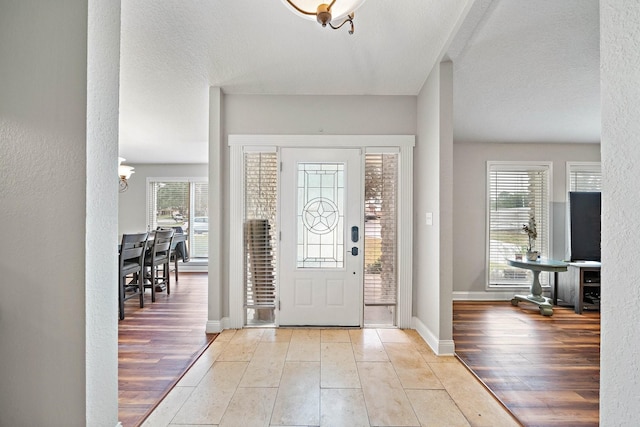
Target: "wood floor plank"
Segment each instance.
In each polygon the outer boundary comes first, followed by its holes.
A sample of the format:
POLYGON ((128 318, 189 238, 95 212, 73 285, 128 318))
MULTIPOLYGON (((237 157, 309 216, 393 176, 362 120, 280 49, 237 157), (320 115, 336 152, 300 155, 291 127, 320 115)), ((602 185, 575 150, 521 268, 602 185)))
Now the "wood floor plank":
POLYGON ((119 395, 119 419, 124 427, 133 427, 139 425, 215 338, 216 334, 205 334, 205 328, 207 317, 207 293, 208 281, 206 273, 180 273, 179 282, 171 284, 171 294, 156 293, 156 302, 151 303, 150 290, 145 297, 145 308, 140 308, 138 299, 134 298, 125 302, 125 319, 119 322, 118 355, 119 395))
POLYGON ((597 426, 599 422, 600 331, 600 316, 598 312, 586 311, 579 315, 569 308, 555 307, 553 316, 541 316, 538 311, 512 305, 508 302, 453 302, 453 334, 457 355, 515 416, 524 426, 597 426))

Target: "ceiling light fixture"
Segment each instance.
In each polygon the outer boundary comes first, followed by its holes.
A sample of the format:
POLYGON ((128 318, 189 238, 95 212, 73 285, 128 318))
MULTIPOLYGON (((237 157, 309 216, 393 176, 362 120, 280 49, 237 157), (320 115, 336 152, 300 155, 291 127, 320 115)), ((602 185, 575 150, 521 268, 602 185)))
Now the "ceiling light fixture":
POLYGON ((306 19, 315 20, 324 27, 329 26, 334 29, 340 29, 347 21, 350 25, 349 35, 354 33, 354 26, 353 22, 355 10, 363 4, 365 0, 332 0, 329 4, 325 3, 321 0, 294 0, 283 0, 290 8, 295 13, 306 19), (333 22, 339 22, 343 21, 339 24, 334 26, 333 22))
POLYGON ((119 156, 119 161, 118 172, 120 180, 119 181, 119 192, 125 192, 128 188, 128 180, 134 172, 133 170, 134 168, 130 166, 124 165, 121 163, 126 160, 119 156))

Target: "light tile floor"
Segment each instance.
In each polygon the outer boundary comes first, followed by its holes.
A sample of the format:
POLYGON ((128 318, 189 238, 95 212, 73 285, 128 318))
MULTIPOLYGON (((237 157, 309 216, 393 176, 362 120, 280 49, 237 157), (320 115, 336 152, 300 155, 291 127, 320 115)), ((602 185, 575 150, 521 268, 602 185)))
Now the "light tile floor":
POLYGON ((223 331, 144 423, 148 427, 173 426, 322 426, 338 427, 379 426, 514 426, 519 425, 455 357, 437 357, 414 330, 381 329, 244 329, 223 331))

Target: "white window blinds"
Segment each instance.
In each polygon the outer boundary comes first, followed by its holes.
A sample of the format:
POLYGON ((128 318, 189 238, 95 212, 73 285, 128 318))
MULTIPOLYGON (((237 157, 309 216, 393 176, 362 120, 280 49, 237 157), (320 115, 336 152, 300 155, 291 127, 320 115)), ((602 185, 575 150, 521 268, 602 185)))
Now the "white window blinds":
POLYGON ((244 200, 245 294, 246 324, 271 324, 275 322, 276 282, 277 216, 278 158, 276 152, 246 152, 244 156, 244 200))
POLYGON ((147 224, 149 229, 155 229, 159 227, 180 227, 188 236, 187 244, 189 249, 189 255, 191 259, 208 258, 208 183, 204 181, 195 179, 153 178, 149 180, 147 199, 147 224))
POLYGON ((364 279, 365 305, 395 305, 397 300, 397 262, 396 258, 397 250, 397 209, 398 155, 394 153, 366 154, 365 161, 365 244, 364 251, 365 273, 364 279))
POLYGON ((150 181, 149 195, 148 200, 148 224, 151 229, 155 229, 160 226, 165 227, 174 227, 179 226, 184 228, 188 226, 188 221, 190 212, 189 195, 189 182, 159 181, 150 181))
MULTIPOLYGON (((505 260, 527 251, 528 238, 522 227, 529 222, 530 214, 536 219, 537 238, 532 249, 540 252, 542 257, 549 257, 549 165, 531 164, 509 164, 488 162, 488 181, 487 220, 488 250, 488 286, 529 286, 531 282, 531 271, 510 267, 505 260)), ((548 283, 548 275, 540 275, 541 283, 548 283)))
POLYGON ((567 162, 568 184, 569 192, 601 192, 601 168, 600 163, 575 163, 567 162))

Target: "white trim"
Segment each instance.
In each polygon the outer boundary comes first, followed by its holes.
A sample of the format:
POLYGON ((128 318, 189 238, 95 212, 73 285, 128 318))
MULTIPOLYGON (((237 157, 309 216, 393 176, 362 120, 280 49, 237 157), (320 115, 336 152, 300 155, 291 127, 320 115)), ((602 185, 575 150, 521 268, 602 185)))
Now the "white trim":
POLYGON ((229 146, 241 145, 242 146, 264 146, 291 147, 321 147, 325 148, 338 147, 344 148, 381 147, 411 147, 415 146, 415 135, 229 135, 228 140, 229 146))
POLYGON ((494 165, 501 166, 507 166, 514 170, 520 170, 525 171, 535 169, 544 170, 548 167, 551 167, 553 162, 549 161, 493 161, 489 160, 487 163, 487 170, 489 170, 489 167, 494 165))
MULTIPOLYGON (((246 153, 252 152, 265 153, 276 153, 279 149, 275 146, 243 146, 243 152, 246 153)), ((230 144, 229 144, 231 146, 235 146, 230 144)))
POLYGON ((168 177, 150 177, 150 176, 146 178, 147 186, 152 182, 178 182, 201 183, 208 183, 208 177, 205 176, 201 177, 193 177, 195 176, 187 177, 174 177, 176 176, 168 177))
POLYGON ((230 147, 230 181, 229 185, 230 197, 229 268, 229 326, 234 329, 239 329, 243 327, 245 322, 244 301, 245 286, 244 281, 244 261, 243 232, 244 202, 243 198, 244 178, 244 166, 243 155, 244 151, 242 146, 235 145, 230 147))
POLYGON ((120 422, 118 422, 115 427, 123 427, 122 423, 120 422))
POLYGON ((228 135, 228 142, 231 151, 230 158, 230 210, 229 275, 229 326, 235 329, 244 327, 244 279, 242 219, 243 207, 242 193, 243 185, 243 153, 246 149, 254 151, 263 151, 283 147, 359 148, 366 152, 399 152, 398 231, 398 300, 396 326, 400 328, 409 328, 411 324, 412 312, 413 228, 413 149, 415 142, 415 135, 228 135))
POLYGON ((219 333, 223 331, 222 323, 221 321, 209 320, 206 323, 205 333, 219 333))
POLYGON ((398 264, 398 285, 397 324, 398 328, 408 328, 411 324, 413 301, 412 297, 413 271, 413 146, 407 146, 400 149, 398 185, 398 205, 397 210, 398 220, 397 224, 398 230, 397 260, 398 264))
POLYGON ((190 261, 187 263, 183 263, 181 260, 179 263, 179 273, 185 272, 188 273, 193 272, 204 273, 208 273, 208 262, 198 262, 190 261))
POLYGON ((440 356, 455 355, 455 345, 453 340, 438 340, 435 335, 429 329, 417 316, 412 318, 413 327, 434 352, 436 355, 440 356))
POLYGON ((507 301, 511 300, 516 293, 522 293, 522 289, 520 292, 506 291, 494 291, 490 292, 476 291, 454 291, 452 295, 452 300, 455 301, 507 301))
POLYGON ((401 149, 401 147, 396 146, 394 147, 365 147, 365 154, 387 154, 400 153, 401 149))

